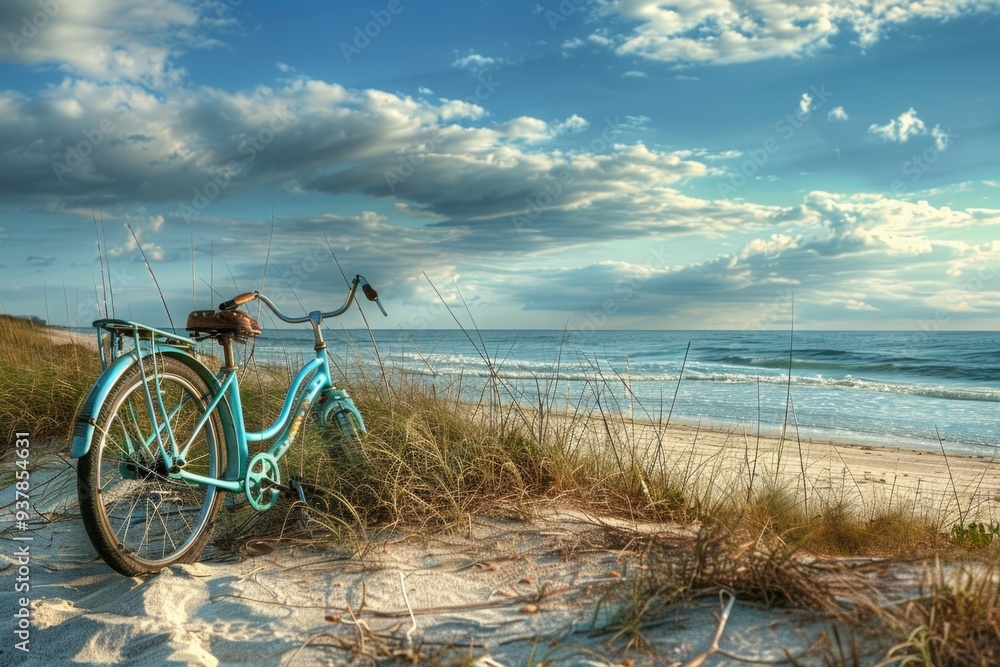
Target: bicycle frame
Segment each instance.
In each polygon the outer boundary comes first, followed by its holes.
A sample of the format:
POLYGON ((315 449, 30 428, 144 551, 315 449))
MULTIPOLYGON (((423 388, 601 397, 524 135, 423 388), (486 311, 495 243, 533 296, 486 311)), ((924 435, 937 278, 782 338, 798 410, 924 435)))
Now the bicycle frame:
MULTIPOLYGON (((266 451, 278 461, 288 451, 304 420, 320 392, 333 388, 325 348, 316 352, 316 357, 305 364, 299 371, 288 389, 281 412, 273 425, 261 432, 246 431, 236 369, 225 369, 219 372, 220 390, 206 408, 202 421, 194 427, 196 432, 201 429, 211 413, 228 398, 229 404, 228 409, 234 417, 237 450, 235 454, 240 466, 237 479, 215 479, 179 470, 174 476, 189 482, 212 485, 229 491, 238 492, 242 491, 249 461, 249 442, 258 442, 276 439, 266 451), (304 384, 306 388, 300 393, 304 384)), ((175 453, 183 459, 185 449, 175 453)), ((354 412, 361 425, 360 417, 355 407, 354 412)), ((229 452, 230 458, 235 453, 229 452)))
MULTIPOLYGON (((139 365, 145 377, 157 377, 157 357, 165 355, 181 359, 205 380, 213 395, 187 443, 177 443, 166 419, 163 424, 153 423, 153 434, 142 446, 157 449, 172 477, 194 484, 209 485, 232 492, 243 492, 250 460, 249 443, 275 440, 265 452, 277 461, 287 452, 316 399, 324 391, 334 408, 351 412, 361 433, 365 432, 364 419, 345 391, 336 389, 332 380, 326 346, 320 328, 323 317, 337 316, 348 308, 355 294, 353 288, 344 307, 331 313, 314 312, 303 318, 287 318, 263 295, 257 295, 285 321, 308 321, 313 325, 316 341, 315 356, 298 371, 286 394, 281 411, 274 424, 262 431, 246 431, 237 368, 225 365, 216 375, 192 355, 197 341, 130 321, 111 319, 94 321, 103 372, 86 397, 74 429, 71 455, 76 459, 87 453, 96 427, 97 412, 116 382, 132 365, 139 365), (228 449, 226 471, 221 477, 209 477, 185 471, 182 464, 193 441, 215 410, 221 416, 228 449), (134 349, 122 352, 122 339, 126 336, 133 337, 134 349), (110 333, 110 338, 105 340, 102 329, 110 333)), ((159 392, 153 392, 143 383, 147 408, 154 421, 156 414, 169 415, 159 392)), ((177 406, 170 417, 182 407, 177 406)))

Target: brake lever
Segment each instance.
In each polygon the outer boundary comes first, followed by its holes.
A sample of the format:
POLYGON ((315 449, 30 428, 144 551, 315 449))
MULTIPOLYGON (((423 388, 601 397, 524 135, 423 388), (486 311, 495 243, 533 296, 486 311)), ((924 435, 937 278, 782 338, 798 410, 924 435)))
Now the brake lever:
POLYGON ((384 316, 387 317, 387 313, 380 301, 376 290, 365 280, 362 289, 367 299, 376 303, 376 304, 384 316))

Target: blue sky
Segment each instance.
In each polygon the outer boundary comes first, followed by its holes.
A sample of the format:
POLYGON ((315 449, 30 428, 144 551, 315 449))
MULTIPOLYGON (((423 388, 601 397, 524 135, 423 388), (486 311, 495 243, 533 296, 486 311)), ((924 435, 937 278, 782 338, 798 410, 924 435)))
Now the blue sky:
POLYGON ((795 327, 821 329, 999 329, 1000 320, 1000 82, 1000 2, 811 2, 604 0, 437 2, 398 0, 356 3, 164 0, 8 0, 0 12, 0 302, 3 312, 44 316, 55 324, 88 325, 104 308, 95 220, 110 266, 117 315, 164 325, 166 316, 138 248, 141 243, 177 323, 190 311, 260 286, 267 258, 265 290, 289 310, 331 308, 344 286, 330 249, 349 273, 363 273, 380 290, 391 317, 377 323, 394 329, 454 326, 430 285, 484 328, 786 328, 794 315, 795 327))

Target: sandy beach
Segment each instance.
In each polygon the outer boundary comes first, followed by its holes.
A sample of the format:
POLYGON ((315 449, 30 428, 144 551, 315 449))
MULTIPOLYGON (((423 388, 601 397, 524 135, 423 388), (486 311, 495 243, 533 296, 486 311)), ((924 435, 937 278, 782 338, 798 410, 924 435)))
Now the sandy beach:
MULTIPOLYGON (((627 641, 614 623, 643 569, 638 536, 654 535, 657 543, 690 543, 694 527, 639 524, 590 516, 572 508, 546 507, 529 523, 476 517, 460 530, 430 535, 402 530, 374 536, 358 550, 353 547, 319 549, 294 542, 253 541, 236 549, 210 548, 198 564, 173 566, 148 580, 120 577, 95 556, 75 511, 75 473, 70 461, 52 456, 34 464, 31 497, 35 514, 25 534, 10 525, 3 531, 3 635, 11 638, 18 622, 11 612, 27 594, 31 611, 30 654, 2 645, 1 664, 359 665, 419 659, 421 664, 710 665, 736 664, 728 654, 782 664, 785 649, 808 664, 819 664, 808 651, 828 624, 821 616, 735 600, 717 651, 709 653, 722 610, 718 595, 683 603, 643 633, 649 644, 643 651, 625 650, 627 641), (15 592, 19 567, 16 536, 30 535, 30 592, 15 592)), ((1000 502, 1000 466, 981 457, 945 456, 935 452, 823 442, 782 441, 736 431, 672 427, 663 440, 667 463, 721 487, 744 475, 756 456, 760 473, 777 470, 786 484, 801 488, 804 469, 808 498, 841 492, 866 507, 873 503, 906 503, 934 514, 992 519, 1000 502)), ((878 584, 914 593, 921 580, 921 565, 885 565, 878 584)), ((13 486, 0 495, 7 516, 12 516, 13 486)))
POLYGON ((757 434, 755 425, 691 425, 675 424, 665 427, 637 419, 609 417, 610 435, 601 418, 571 420, 553 414, 556 428, 573 428, 583 440, 603 443, 614 442, 619 450, 645 466, 658 457, 673 478, 702 496, 724 497, 737 487, 768 485, 784 489, 804 502, 842 501, 863 512, 893 508, 912 512, 950 525, 960 520, 994 521, 1000 518, 1000 462, 987 456, 949 453, 945 450, 885 446, 871 443, 797 437, 791 429, 784 436, 757 434))

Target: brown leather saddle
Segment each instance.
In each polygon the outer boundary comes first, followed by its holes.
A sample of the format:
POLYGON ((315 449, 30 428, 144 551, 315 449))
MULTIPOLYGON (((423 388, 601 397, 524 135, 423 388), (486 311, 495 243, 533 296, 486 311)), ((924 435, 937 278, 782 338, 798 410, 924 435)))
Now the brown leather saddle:
POLYGON ((256 319, 243 311, 235 310, 216 311, 212 310, 197 310, 191 312, 188 317, 186 328, 194 339, 214 338, 219 339, 226 337, 245 343, 247 338, 256 336, 262 333, 262 329, 256 319))

